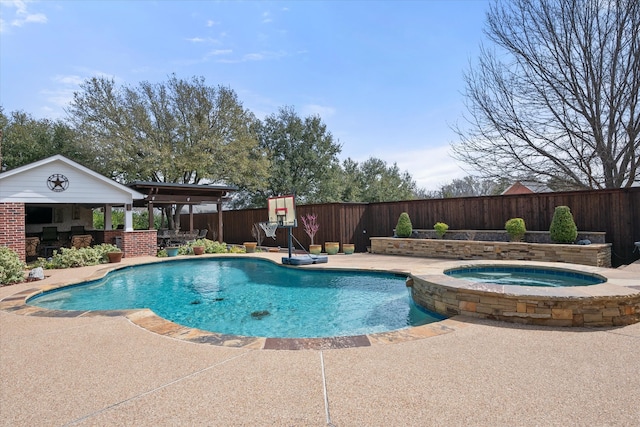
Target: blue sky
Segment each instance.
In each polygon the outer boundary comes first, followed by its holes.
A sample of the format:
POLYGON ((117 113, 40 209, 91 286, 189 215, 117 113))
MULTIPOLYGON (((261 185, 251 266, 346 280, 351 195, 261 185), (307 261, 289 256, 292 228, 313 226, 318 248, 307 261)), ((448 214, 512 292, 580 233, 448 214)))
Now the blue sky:
POLYGON ((464 103, 463 73, 478 57, 489 0, 366 1, 362 0, 324 1, 95 1, 0 1, 0 102, 6 113, 21 109, 38 118, 63 118, 65 108, 82 81, 93 76, 113 77, 117 83, 135 86, 142 81, 161 82, 174 72, 180 79, 203 75, 209 85, 226 85, 235 91, 243 104, 261 119, 286 105, 293 106, 301 117, 318 113, 342 147, 341 157, 362 161, 374 156, 409 172, 420 186, 430 191, 468 173, 450 155, 450 144, 458 139, 450 128, 453 123, 463 123, 464 103))

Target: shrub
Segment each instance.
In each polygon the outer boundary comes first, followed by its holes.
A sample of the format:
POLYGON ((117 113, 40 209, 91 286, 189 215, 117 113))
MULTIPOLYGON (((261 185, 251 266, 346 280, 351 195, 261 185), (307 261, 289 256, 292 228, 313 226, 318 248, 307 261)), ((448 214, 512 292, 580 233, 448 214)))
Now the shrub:
POLYGON ((511 241, 521 241, 524 237, 526 230, 525 221, 521 218, 510 218, 505 224, 505 229, 509 236, 511 241))
POLYGON ((205 253, 226 253, 228 252, 226 243, 222 243, 204 238, 202 239, 198 239, 186 245, 190 248, 197 246, 203 246, 205 249, 205 253))
POLYGON ((446 223, 440 222, 438 222, 434 224, 434 229, 438 238, 443 238, 443 237, 449 228, 449 227, 446 223))
POLYGON ((230 247, 228 252, 231 253, 246 253, 246 249, 242 246, 238 245, 234 245, 230 247))
POLYGON ((409 216, 406 212, 400 214, 397 224, 395 232, 397 237, 410 237, 413 231, 411 222, 409 216))
POLYGON ((15 283, 23 282, 25 275, 24 270, 26 266, 20 259, 17 253, 7 247, 0 247, 0 285, 5 285, 15 283))
POLYGON ((120 250, 117 246, 110 244, 100 244, 92 247, 78 248, 63 248, 55 251, 52 257, 48 260, 40 258, 33 264, 47 269, 59 269, 80 267, 100 264, 108 262, 107 253, 112 252, 119 252, 120 250))
POLYGON ((558 243, 574 243, 577 237, 577 227, 574 221, 573 216, 568 206, 556 206, 550 227, 550 237, 553 242, 558 243))

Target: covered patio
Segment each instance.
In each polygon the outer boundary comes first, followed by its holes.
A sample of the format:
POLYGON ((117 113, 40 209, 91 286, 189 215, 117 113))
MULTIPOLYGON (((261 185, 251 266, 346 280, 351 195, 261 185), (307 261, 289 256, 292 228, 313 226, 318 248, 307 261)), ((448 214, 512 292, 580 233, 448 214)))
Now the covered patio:
MULTIPOLYGON (((154 229, 154 208, 171 206, 175 205, 179 213, 184 206, 188 206, 189 224, 185 225, 178 223, 171 229, 172 233, 162 227, 158 235, 159 243, 166 239, 167 241, 173 237, 178 241, 181 236, 186 240, 206 237, 223 242, 223 227, 222 202, 229 200, 230 192, 237 191, 236 187, 220 185, 210 185, 167 183, 143 181, 138 181, 128 184, 129 188, 145 195, 145 199, 134 201, 134 207, 147 207, 149 215, 149 229, 154 229), (219 214, 217 222, 213 229, 201 230, 194 230, 194 223, 193 218, 194 206, 214 204, 219 214)), ((177 215, 178 220, 181 215, 177 215)))

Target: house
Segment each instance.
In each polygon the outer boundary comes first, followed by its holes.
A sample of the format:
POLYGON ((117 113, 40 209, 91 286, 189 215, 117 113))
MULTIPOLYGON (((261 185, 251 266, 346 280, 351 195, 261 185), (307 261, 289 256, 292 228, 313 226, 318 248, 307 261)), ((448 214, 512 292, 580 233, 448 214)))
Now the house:
POLYGON ((134 230, 132 211, 134 202, 145 200, 145 195, 99 174, 61 155, 56 155, 0 174, 0 246, 7 246, 15 251, 25 260, 27 238, 39 241, 38 256, 48 256, 58 247, 68 245, 73 235, 79 233, 95 243, 118 243, 126 256, 155 256, 157 248, 157 230, 134 230), (121 208, 125 212, 123 229, 113 230, 111 224, 111 207, 121 208), (93 210, 97 207, 102 207, 105 215, 105 230, 93 230, 93 210))
POLYGON ((554 192, 547 185, 540 183, 532 181, 516 181, 516 182, 503 191, 500 195, 511 195, 522 194, 539 193, 554 192))

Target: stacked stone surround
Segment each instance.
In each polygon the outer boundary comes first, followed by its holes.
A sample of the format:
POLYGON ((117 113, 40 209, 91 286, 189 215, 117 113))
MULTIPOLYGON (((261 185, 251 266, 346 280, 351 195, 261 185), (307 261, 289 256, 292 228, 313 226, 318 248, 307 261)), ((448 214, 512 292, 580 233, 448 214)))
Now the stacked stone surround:
POLYGON ((8 247, 17 253, 22 261, 26 261, 25 244, 25 207, 24 203, 17 203, 10 202, 6 203, 0 203, 0 246, 4 246, 8 247))
POLYGON ((412 286, 412 295, 416 303, 428 309, 447 316, 461 315, 505 321, 515 323, 551 326, 567 326, 610 327, 632 324, 640 321, 640 291, 622 287, 616 292, 612 292, 611 283, 584 287, 589 289, 581 290, 569 288, 559 288, 541 289, 532 295, 525 289, 521 291, 506 291, 504 286, 487 284, 471 286, 467 282, 444 275, 437 275, 414 277, 408 280, 412 286), (598 291, 598 285, 603 289, 608 291, 598 291))
POLYGON ((150 256, 157 256, 157 230, 136 230, 132 231, 114 230, 104 230, 104 243, 115 244, 115 237, 122 237, 122 250, 125 258, 127 257, 150 256))
POLYGON ((561 262, 602 267, 611 267, 611 244, 607 243, 583 245, 547 244, 536 243, 458 240, 379 237, 371 237, 371 253, 380 254, 470 260, 482 259, 491 260, 515 260, 561 262))

